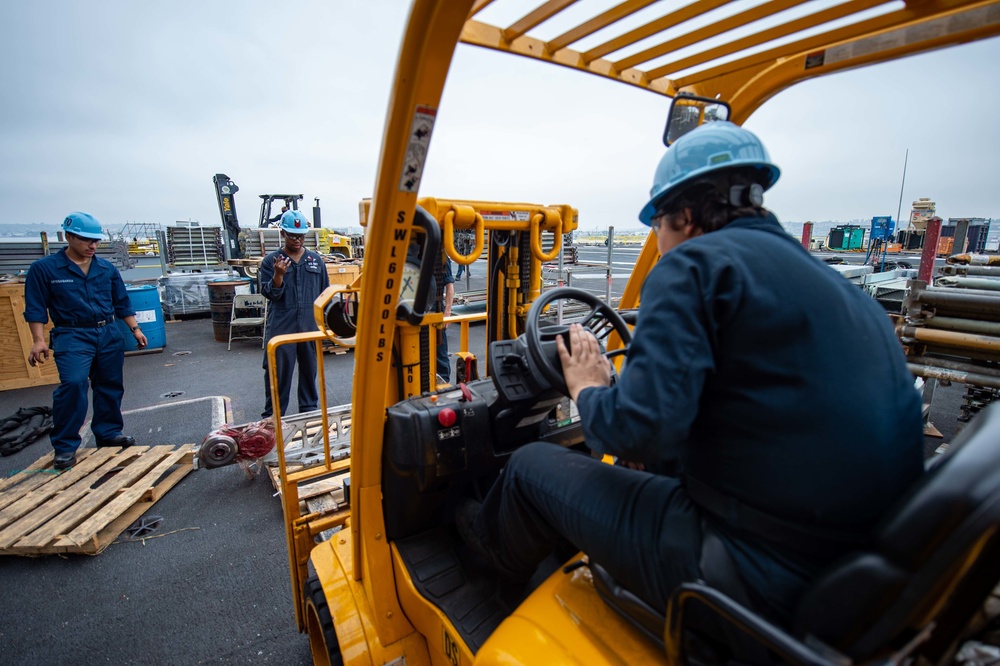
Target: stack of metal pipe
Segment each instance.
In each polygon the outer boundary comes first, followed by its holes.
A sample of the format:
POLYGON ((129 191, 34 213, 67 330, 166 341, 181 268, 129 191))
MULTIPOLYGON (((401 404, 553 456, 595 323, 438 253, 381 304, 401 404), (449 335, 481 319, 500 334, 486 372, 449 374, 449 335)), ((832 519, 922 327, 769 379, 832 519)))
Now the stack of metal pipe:
POLYGON ((907 353, 909 369, 917 376, 1000 390, 1000 278, 1000 257, 979 258, 984 255, 958 255, 958 259, 950 258, 935 286, 928 286, 925 282, 913 280, 908 283, 909 294, 904 302, 903 319, 897 324, 897 333, 907 353), (970 256, 980 261, 980 265, 953 265, 963 258, 971 264, 970 256), (997 273, 970 272, 993 268, 997 273), (960 277, 970 275, 981 277, 960 277))
POLYGON ((1000 255, 963 254, 950 256, 947 260, 947 264, 939 269, 939 276, 936 281, 936 285, 943 286, 994 291, 1000 291, 1000 255))

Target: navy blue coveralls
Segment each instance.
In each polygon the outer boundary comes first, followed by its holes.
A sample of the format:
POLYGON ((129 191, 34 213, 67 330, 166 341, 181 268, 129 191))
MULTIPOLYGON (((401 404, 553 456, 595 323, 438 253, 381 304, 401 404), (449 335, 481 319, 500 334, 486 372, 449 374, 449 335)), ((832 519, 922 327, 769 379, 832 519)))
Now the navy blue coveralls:
MULTIPOLYGON (((318 330, 313 313, 313 302, 330 283, 323 257, 307 249, 297 263, 293 261, 284 275, 281 289, 273 286, 274 261, 285 253, 280 250, 269 254, 263 259, 258 276, 261 293, 270 300, 267 323, 267 341, 277 335, 318 330)), ((293 345, 283 345, 276 350, 276 358, 281 415, 287 415, 294 367, 298 360, 298 408, 300 413, 318 409, 319 397, 316 384, 317 362, 314 343, 300 343, 293 345)), ((265 407, 261 417, 270 417, 273 412, 267 354, 262 362, 265 373, 265 407)))
POLYGON ((866 294, 810 255, 770 217, 738 219, 720 230, 686 241, 661 258, 643 284, 638 320, 623 372, 615 386, 584 389, 577 398, 588 447, 654 469, 673 468, 672 476, 614 466, 551 444, 532 444, 517 451, 485 500, 475 523, 509 569, 525 572, 542 560, 562 535, 609 571, 618 581, 661 611, 678 583, 703 578, 699 565, 703 518, 717 531, 754 605, 772 619, 787 620, 802 589, 843 551, 777 543, 702 510, 690 493, 691 478, 761 512, 820 533, 829 530, 863 537, 922 472, 922 434, 919 397, 885 312, 866 294))
POLYGON ((30 267, 26 278, 24 319, 28 322, 48 323, 50 315, 54 324, 49 343, 60 377, 60 384, 53 393, 53 425, 50 440, 56 454, 75 452, 81 443, 80 430, 86 418, 88 381, 93 394, 93 414, 91 429, 98 442, 113 439, 121 435, 123 424, 121 405, 123 394, 124 337, 121 328, 113 324, 114 320, 135 314, 119 271, 108 261, 94 257, 87 275, 68 257, 64 250, 36 261, 30 267))

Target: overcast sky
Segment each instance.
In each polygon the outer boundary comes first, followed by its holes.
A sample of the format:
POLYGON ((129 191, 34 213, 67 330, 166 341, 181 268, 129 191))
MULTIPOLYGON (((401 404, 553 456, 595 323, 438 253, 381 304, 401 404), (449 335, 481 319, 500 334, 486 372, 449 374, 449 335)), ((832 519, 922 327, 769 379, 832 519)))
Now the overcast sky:
MULTIPOLYGON (((391 79, 409 4, 406 0, 243 1, 222 3, 212 0, 68 2, 2 2, 0 138, 0 222, 57 223, 71 210, 89 211, 114 230, 127 222, 167 223, 190 219, 216 225, 219 217, 211 176, 224 172, 238 184, 237 208, 242 226, 255 226, 260 192, 291 192, 322 200, 324 226, 357 226, 357 202, 372 193, 391 79)), ((799 84, 768 102, 745 124, 763 139, 783 174, 765 202, 784 221, 868 219, 875 215, 896 215, 905 152, 909 157, 903 201, 903 220, 914 198, 935 199, 941 217, 1000 217, 1000 39, 996 38, 799 84)), ((462 44, 450 72, 421 186, 421 196, 573 205, 580 210, 581 228, 634 228, 663 148, 660 139, 669 100, 628 86, 462 44)))

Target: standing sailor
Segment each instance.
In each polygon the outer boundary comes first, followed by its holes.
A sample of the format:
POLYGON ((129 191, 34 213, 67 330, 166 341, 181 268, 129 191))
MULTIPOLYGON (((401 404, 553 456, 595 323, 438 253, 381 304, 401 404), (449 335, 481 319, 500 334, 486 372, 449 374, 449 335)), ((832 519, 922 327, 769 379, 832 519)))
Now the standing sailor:
MULTIPOLYGON (((263 260, 258 274, 261 293, 271 301, 268 309, 267 340, 276 335, 315 331, 316 325, 313 314, 313 302, 329 285, 329 278, 323 258, 317 253, 306 249, 304 245, 305 235, 309 229, 309 222, 300 211, 289 210, 284 213, 281 220, 281 236, 284 242, 283 249, 268 254, 263 260)), ((298 361, 298 407, 300 413, 317 410, 319 399, 316 383, 317 363, 314 343, 305 342, 278 347, 276 353, 279 401, 282 415, 287 414, 294 366, 298 361)), ((273 408, 267 354, 262 364, 265 371, 265 407, 261 417, 267 418, 273 415, 273 408)))
POLYGON ((53 394, 53 429, 49 437, 54 450, 54 469, 67 469, 76 463, 75 453, 81 443, 80 431, 88 410, 88 382, 93 394, 93 415, 91 426, 97 446, 129 446, 135 443, 134 438, 122 434, 123 422, 121 407, 123 393, 124 338, 121 328, 113 324, 117 316, 128 325, 140 350, 146 346, 147 340, 137 322, 121 275, 112 263, 94 256, 104 233, 99 221, 89 214, 74 211, 61 223, 67 239, 67 248, 36 261, 29 268, 25 286, 25 318, 34 341, 28 362, 33 366, 45 362, 52 351, 61 382, 53 394), (51 347, 44 339, 44 327, 50 316, 54 324, 51 334, 51 347))

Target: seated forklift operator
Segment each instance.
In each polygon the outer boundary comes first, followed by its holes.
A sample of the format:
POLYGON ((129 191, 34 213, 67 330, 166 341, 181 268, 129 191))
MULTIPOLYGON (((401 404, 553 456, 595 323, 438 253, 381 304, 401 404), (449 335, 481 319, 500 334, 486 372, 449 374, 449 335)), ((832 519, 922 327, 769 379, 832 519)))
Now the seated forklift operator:
POLYGON ((704 579, 782 625, 787 621, 802 590, 833 560, 865 541, 867 533, 922 473, 922 435, 919 398, 885 313, 867 294, 809 255, 763 206, 763 194, 780 175, 757 136, 728 122, 711 122, 681 137, 667 150, 656 171, 650 199, 638 217, 654 231, 661 257, 643 284, 639 314, 623 371, 615 385, 609 385, 610 365, 594 337, 578 325, 571 326, 568 347, 557 339, 566 383, 580 413, 587 445, 596 453, 614 455, 632 467, 607 465, 590 456, 549 443, 533 443, 517 450, 481 505, 470 501, 458 507, 456 525, 469 546, 508 578, 525 580, 564 538, 604 567, 619 583, 662 612, 678 584, 704 579), (724 555, 709 557, 709 539, 724 555))

